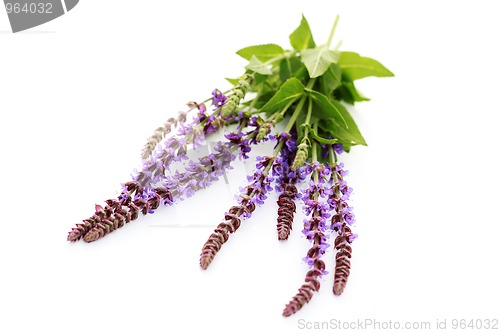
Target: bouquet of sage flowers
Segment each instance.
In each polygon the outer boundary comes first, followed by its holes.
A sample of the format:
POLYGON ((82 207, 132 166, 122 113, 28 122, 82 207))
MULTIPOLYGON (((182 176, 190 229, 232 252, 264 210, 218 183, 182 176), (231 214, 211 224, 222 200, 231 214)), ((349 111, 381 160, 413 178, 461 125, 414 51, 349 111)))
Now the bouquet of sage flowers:
POLYGON ((206 270, 230 236, 239 229, 243 220, 250 218, 256 207, 263 204, 273 190, 277 193, 276 227, 278 241, 288 240, 294 223, 297 202, 301 202, 304 215, 302 233, 311 245, 304 259, 309 267, 303 283, 284 309, 283 316, 290 316, 302 308, 320 288, 320 281, 327 273, 323 256, 331 245, 336 252, 335 257, 326 261, 334 263, 333 292, 337 296, 343 292, 350 273, 351 244, 357 237, 352 228, 355 218, 348 201, 352 190, 345 181, 347 173, 338 156, 356 145, 367 145, 345 104, 369 100, 359 93, 354 82, 367 76, 385 77, 394 75, 376 60, 330 47, 337 22, 337 17, 326 44, 317 46, 306 20, 303 16, 300 25, 290 36, 291 51, 274 44, 264 44, 243 48, 236 53, 248 61, 245 73, 238 79, 231 79, 232 89, 224 92, 215 89, 210 97, 203 101, 188 103, 188 109, 176 118, 171 118, 155 130, 143 149, 141 167, 133 173, 132 178, 123 184, 119 196, 95 207, 95 212, 72 229, 67 237, 69 241, 93 242, 143 215, 152 213, 161 205, 170 205, 191 196, 220 178, 229 169, 236 158, 247 159, 253 146, 267 141, 273 149, 268 155, 256 157, 254 173, 248 176, 248 183, 237 196, 237 202, 224 213, 223 218, 201 248, 200 267, 206 270), (210 153, 196 159, 188 153, 204 145, 208 136, 224 130, 225 140, 217 142, 210 153), (278 131, 275 125, 284 121, 284 130, 278 131))

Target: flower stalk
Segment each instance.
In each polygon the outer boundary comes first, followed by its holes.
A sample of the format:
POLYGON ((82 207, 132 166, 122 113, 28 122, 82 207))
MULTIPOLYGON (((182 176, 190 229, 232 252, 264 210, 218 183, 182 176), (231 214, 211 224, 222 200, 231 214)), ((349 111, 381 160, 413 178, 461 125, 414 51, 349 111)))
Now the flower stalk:
POLYGON ((358 236, 352 232, 350 227, 355 221, 352 211, 347 202, 352 191, 346 184, 343 178, 347 173, 343 168, 343 163, 337 163, 337 153, 330 146, 329 151, 334 167, 332 174, 333 182, 334 182, 328 202, 334 211, 331 222, 332 229, 337 233, 334 243, 334 247, 337 251, 335 259, 335 265, 333 293, 338 296, 344 291, 350 272, 350 261, 352 254, 352 249, 350 244, 358 236))
POLYGON ((310 301, 313 296, 313 292, 319 291, 320 287, 320 283, 319 278, 326 274, 324 261, 320 259, 329 247, 328 240, 326 221, 329 216, 329 206, 319 200, 320 196, 324 196, 325 192, 325 175, 328 175, 330 171, 328 166, 318 165, 316 143, 312 144, 312 163, 315 167, 313 173, 313 178, 303 197, 304 205, 304 210, 307 215, 311 215, 311 219, 305 219, 303 233, 306 237, 312 243, 312 247, 308 250, 307 255, 303 260, 310 266, 303 283, 297 293, 287 305, 283 311, 283 316, 287 317, 297 312, 306 304, 310 301))

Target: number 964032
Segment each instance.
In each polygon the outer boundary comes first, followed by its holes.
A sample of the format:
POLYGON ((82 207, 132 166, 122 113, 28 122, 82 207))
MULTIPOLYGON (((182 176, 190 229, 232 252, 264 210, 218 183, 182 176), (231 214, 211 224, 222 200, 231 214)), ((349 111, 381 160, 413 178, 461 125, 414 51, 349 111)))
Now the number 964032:
POLYGON ((17 3, 5 3, 5 7, 8 14, 14 13, 17 14, 21 13, 30 14, 52 14, 52 3, 41 3, 43 2, 38 3, 32 2, 34 3, 27 3, 23 4, 17 3))

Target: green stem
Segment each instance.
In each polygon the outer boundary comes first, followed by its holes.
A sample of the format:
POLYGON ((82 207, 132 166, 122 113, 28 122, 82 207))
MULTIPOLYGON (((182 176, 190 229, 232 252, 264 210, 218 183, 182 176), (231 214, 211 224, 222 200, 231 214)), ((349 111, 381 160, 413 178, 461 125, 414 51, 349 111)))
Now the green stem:
MULTIPOLYGON (((294 125, 297 118, 300 113, 305 102, 306 95, 303 95, 290 119, 290 120, 285 130, 286 132, 290 132, 290 131, 294 125)), ((293 100, 287 104, 279 113, 280 113, 283 117, 286 112, 296 100, 293 100)), ((316 79, 311 79, 308 83, 306 87, 307 89, 311 89, 314 84, 316 79)), ((276 117, 278 113, 275 113, 269 117, 268 120, 272 120, 276 117)))
POLYGON ((332 50, 337 51, 339 50, 341 45, 342 45, 342 40, 340 40, 336 45, 334 49, 332 50))
POLYGON ((289 57, 294 54, 291 52, 285 52, 283 55, 277 56, 268 60, 265 63, 264 61, 264 65, 269 65, 286 58, 290 58, 289 57))
MULTIPOLYGON (((310 121, 312 113, 312 101, 309 97, 308 102, 309 100, 308 110, 305 122, 305 124, 310 124, 310 121)), ((306 126, 304 130, 304 137, 302 141, 304 142, 308 140, 309 128, 309 126, 306 126)))
MULTIPOLYGON (((317 148, 317 144, 314 140, 311 146, 312 151, 311 160, 312 164, 314 164, 318 161, 317 148)), ((315 171, 314 178, 315 183, 318 183, 318 173, 316 172, 315 171)), ((313 126, 316 127, 313 129, 317 130, 317 123, 313 126)))
POLYGON ((316 78, 312 78, 314 79, 310 79, 310 80, 305 88, 308 89, 312 89, 312 87, 313 87, 316 80, 316 78))
MULTIPOLYGON (((318 161, 317 150, 317 144, 314 140, 311 147, 312 150, 311 161, 313 165, 318 161)), ((316 184, 318 184, 319 180, 319 174, 316 168, 313 173, 313 177, 315 185, 316 184)), ((314 196, 314 200, 318 200, 319 194, 317 191, 315 191, 314 196)), ((317 132, 317 123, 315 123, 314 126, 316 128, 314 128, 317 132)))
POLYGON ((337 15, 336 17, 332 28, 326 44, 326 48, 329 49, 332 41, 333 37, 335 31, 339 20, 339 16, 337 15))
MULTIPOLYGON (((307 96, 304 94, 298 104, 297 107, 291 117, 289 123, 288 122, 286 129, 285 127, 285 132, 290 132, 290 131, 294 125, 297 118, 300 113, 305 102, 307 96)), ((294 102, 293 100, 292 104, 294 102)))
POLYGON ((277 157, 282 147, 283 147, 284 141, 280 141, 278 144, 278 145, 275 149, 273 155, 273 160, 277 157))
MULTIPOLYGON (((309 98, 309 102, 307 115, 305 120, 305 124, 310 124, 310 122, 312 114, 312 99, 309 98)), ((302 141, 303 142, 307 142, 308 138, 309 131, 309 127, 307 126, 306 126, 304 132, 304 137, 302 141)), ((308 83, 306 87, 306 89, 310 89, 312 88, 314 84, 316 79, 311 79, 308 83)))
MULTIPOLYGON (((284 142, 285 141, 281 141, 276 148, 275 147, 274 153, 265 169, 263 171, 259 180, 263 180, 267 176, 273 165, 274 160, 275 160, 283 146, 284 142)), ((253 190, 249 195, 249 197, 253 197, 257 192, 257 190, 253 190)), ((240 208, 236 214, 237 215, 239 216, 243 211, 244 210, 240 208)))
MULTIPOLYGON (((296 100, 293 100, 287 104, 279 113, 283 118, 284 116, 284 115, 290 107, 296 100)), ((277 116, 278 112, 270 116, 270 120, 271 118, 273 119, 277 116)))
MULTIPOLYGON (((329 147, 330 164, 332 168, 336 168, 335 167, 337 164, 337 156, 331 144, 329 147)), ((334 170, 332 170, 332 176, 334 181, 334 185, 338 183, 338 176, 336 171, 334 170)), ((335 192, 335 196, 338 198, 342 197, 341 196, 340 189, 338 188, 336 188, 335 192)), ((341 218, 342 220, 342 215, 341 218)))
POLYGON ((329 145, 329 150, 330 162, 331 166, 335 166, 337 163, 337 156, 334 150, 332 145, 329 145))
POLYGON ((250 104, 247 111, 249 114, 253 110, 256 103, 261 96, 262 95, 263 87, 261 87, 257 93, 257 94, 250 104))

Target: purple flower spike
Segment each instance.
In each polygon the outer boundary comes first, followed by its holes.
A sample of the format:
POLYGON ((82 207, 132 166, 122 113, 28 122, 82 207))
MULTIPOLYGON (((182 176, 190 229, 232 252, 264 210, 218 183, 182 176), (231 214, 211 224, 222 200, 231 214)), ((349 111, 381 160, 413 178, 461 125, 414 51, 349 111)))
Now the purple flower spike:
MULTIPOLYGON (((141 171, 137 173, 133 176, 133 181, 138 182, 140 186, 152 188, 166 179, 164 175, 172 162, 179 162, 187 159, 187 145, 192 143, 195 149, 203 144, 207 135, 216 132, 219 128, 225 124, 225 120, 218 116, 219 110, 215 114, 207 115, 206 105, 202 103, 191 102, 187 104, 192 108, 197 108, 199 112, 197 116, 192 119, 193 120, 186 125, 186 113, 182 112, 177 120, 172 118, 168 120, 164 127, 157 130, 144 149, 143 160, 141 171), (178 126, 177 134, 167 139, 163 139, 166 134, 169 133, 173 124, 178 126)), ((212 93, 212 101, 216 110, 225 104, 227 97, 216 89, 212 93)), ((247 156, 249 149, 243 141, 241 149, 243 157, 247 156)))
POLYGON ((171 132, 172 128, 177 126, 180 123, 184 123, 186 120, 186 113, 181 111, 177 119, 171 117, 165 122, 163 126, 158 127, 152 135, 148 139, 142 151, 141 157, 144 160, 151 156, 157 146, 162 140, 166 136, 171 132))
POLYGON ((274 162, 272 172, 272 173, 276 180, 275 190, 280 194, 277 202, 278 206, 277 229, 279 240, 287 240, 291 232, 296 206, 294 201, 298 196, 298 191, 296 184, 300 178, 296 172, 291 170, 291 164, 293 163, 294 155, 296 151, 295 136, 285 132, 276 137, 277 145, 281 142, 285 142, 279 156, 274 162))
POLYGON ((342 294, 350 274, 350 260, 352 253, 352 249, 350 245, 358 236, 352 233, 350 227, 355 221, 355 217, 351 207, 347 203, 352 190, 342 178, 349 173, 343 169, 343 163, 338 163, 335 167, 332 176, 334 183, 330 191, 329 197, 327 201, 330 206, 335 212, 331 220, 331 228, 338 234, 334 242, 335 248, 337 251, 334 278, 333 294, 338 295, 342 294))
MULTIPOLYGON (((327 273, 325 269, 325 263, 320 259, 330 245, 328 243, 328 229, 326 225, 326 221, 330 216, 329 214, 330 206, 322 202, 318 201, 318 197, 321 197, 321 193, 325 193, 325 180, 316 182, 311 181, 302 198, 306 215, 312 214, 309 219, 304 220, 304 226, 303 233, 306 237, 313 245, 308 251, 304 260, 310 268, 306 275, 305 282, 300 288, 298 292, 287 305, 283 312, 283 316, 290 316, 302 308, 312 297, 314 291, 318 291, 320 287, 320 283, 318 279, 327 273)), ((322 165, 315 165, 314 167, 318 173, 320 180, 330 174, 330 167, 322 165)))
POLYGON ((191 196, 199 189, 208 187, 211 183, 219 178, 230 166, 235 157, 232 151, 234 145, 230 143, 219 143, 214 147, 215 153, 201 158, 196 162, 191 162, 183 173, 176 173, 174 177, 164 176, 161 187, 144 187, 134 181, 123 184, 121 193, 117 199, 106 200, 106 207, 96 206, 96 213, 72 229, 68 235, 68 241, 75 241, 82 238, 87 242, 92 242, 103 237, 127 223, 138 218, 140 211, 145 215, 154 213, 160 204, 167 205, 191 196))
POLYGON ((269 164, 273 162, 273 158, 269 157, 259 157, 256 166, 257 169, 249 180, 251 184, 243 188, 238 198, 239 205, 231 207, 224 217, 224 221, 220 223, 205 243, 202 249, 200 257, 200 265, 202 269, 207 269, 222 246, 229 238, 229 234, 233 233, 240 227, 242 219, 251 217, 252 213, 255 209, 257 204, 263 204, 267 197, 266 193, 272 189, 269 184, 272 178, 267 176, 266 171, 269 164))
POLYGON ((75 241, 83 238, 85 242, 92 242, 108 234, 133 220, 137 219, 140 213, 144 214, 153 213, 159 206, 161 201, 167 198, 171 199, 171 195, 170 191, 164 188, 150 189, 144 189, 134 182, 125 183, 122 194, 119 196, 119 200, 113 199, 106 200, 106 205, 104 208, 100 205, 96 205, 96 211, 94 215, 83 221, 83 224, 79 224, 68 234, 68 241, 75 241))

